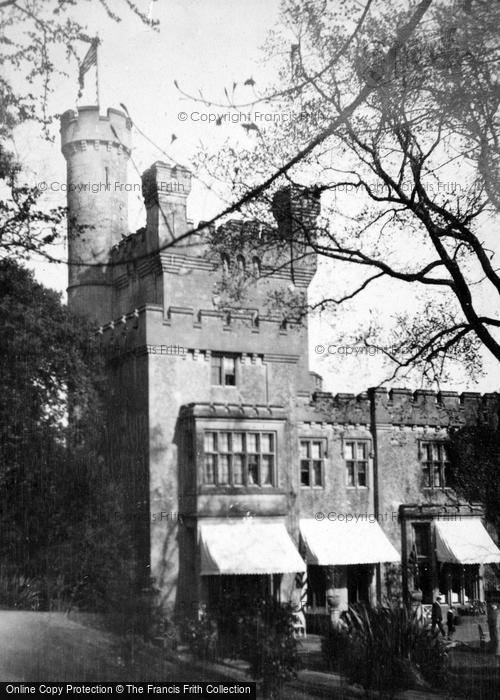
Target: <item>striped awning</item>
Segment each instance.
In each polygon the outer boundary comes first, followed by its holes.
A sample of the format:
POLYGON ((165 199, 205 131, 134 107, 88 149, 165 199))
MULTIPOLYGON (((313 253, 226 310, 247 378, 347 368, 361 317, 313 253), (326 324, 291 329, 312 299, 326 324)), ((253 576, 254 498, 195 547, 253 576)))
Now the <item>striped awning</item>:
POLYGON ((204 522, 199 525, 199 541, 201 556, 201 575, 275 574, 305 572, 306 566, 282 522, 260 522, 258 518, 245 518, 214 523, 204 522))
POLYGON ((323 520, 304 519, 300 521, 300 532, 306 548, 306 559, 308 564, 325 566, 341 565, 372 564, 386 562, 398 562, 402 559, 397 551, 385 535, 377 521, 372 522, 361 518, 357 521, 323 520))
POLYGON ((500 551, 486 530, 479 518, 468 517, 454 520, 435 520, 436 546, 436 554, 439 561, 444 563, 467 564, 500 563, 500 551))

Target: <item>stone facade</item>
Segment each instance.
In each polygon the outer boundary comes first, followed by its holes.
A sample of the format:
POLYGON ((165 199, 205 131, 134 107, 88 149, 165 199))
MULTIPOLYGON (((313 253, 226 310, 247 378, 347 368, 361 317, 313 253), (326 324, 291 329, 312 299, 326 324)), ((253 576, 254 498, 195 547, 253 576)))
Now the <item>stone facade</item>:
MULTIPOLYGON (((147 227, 129 235, 126 220, 126 194, 114 184, 126 182, 126 164, 130 151, 130 121, 116 109, 101 117, 95 106, 64 114, 61 121, 62 147, 68 166, 69 305, 97 322, 97 342, 108 357, 112 388, 108 430, 123 437, 116 459, 127 461, 131 499, 152 513, 139 530, 137 560, 144 576, 153 575, 167 603, 188 606, 210 598, 210 582, 200 575, 199 528, 201 522, 250 517, 283 521, 295 545, 301 550, 299 519, 351 520, 356 516, 376 520, 403 558, 403 566, 338 567, 333 581, 345 606, 354 600, 381 598, 403 583, 407 591, 416 585, 407 564, 415 547, 415 523, 432 524, 439 513, 481 516, 481 510, 459 503, 446 482, 444 452, 440 453, 443 475, 429 477, 424 458, 433 445, 442 445, 450 427, 483 420, 497 413, 498 396, 466 393, 371 389, 359 396, 322 392, 320 376, 309 371, 307 323, 285 325, 266 309, 267 292, 291 284, 306 290, 316 270, 316 258, 308 251, 294 271, 285 263, 278 273, 267 275, 266 259, 242 261, 267 277, 264 283, 256 282, 250 307, 229 313, 218 308, 214 292, 216 276, 201 235, 172 246, 171 242, 191 229, 185 205, 192 185, 189 171, 157 162, 142 175, 147 227), (104 182, 110 188, 94 192, 77 185, 104 182), (222 450, 222 441, 232 441, 222 450)), ((285 188, 275 196, 273 210, 279 231, 287 238, 298 220, 313 233, 320 203, 313 193, 285 188)), ((310 567, 309 611, 325 610, 325 585, 318 567, 310 567)), ((476 568, 474 593, 448 579, 448 598, 484 595, 476 568)), ((443 586, 441 572, 431 556, 426 596, 443 586)), ((296 583, 290 574, 278 582, 282 596, 291 596, 296 583)), ((222 226, 253 226, 252 222, 231 221, 222 226)))

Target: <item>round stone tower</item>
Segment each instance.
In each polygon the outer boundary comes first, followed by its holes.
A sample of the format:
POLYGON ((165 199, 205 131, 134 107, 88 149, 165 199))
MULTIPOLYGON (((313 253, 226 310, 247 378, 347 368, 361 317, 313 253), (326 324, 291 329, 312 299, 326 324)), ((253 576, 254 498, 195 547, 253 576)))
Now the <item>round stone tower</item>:
POLYGON ((122 236, 128 234, 127 170, 131 141, 131 121, 122 111, 109 108, 106 116, 100 116, 98 106, 87 106, 65 112, 61 118, 61 147, 67 163, 68 249, 69 274, 68 303, 71 309, 101 323, 111 320, 113 316, 111 280, 107 266, 111 247, 120 241, 122 236))

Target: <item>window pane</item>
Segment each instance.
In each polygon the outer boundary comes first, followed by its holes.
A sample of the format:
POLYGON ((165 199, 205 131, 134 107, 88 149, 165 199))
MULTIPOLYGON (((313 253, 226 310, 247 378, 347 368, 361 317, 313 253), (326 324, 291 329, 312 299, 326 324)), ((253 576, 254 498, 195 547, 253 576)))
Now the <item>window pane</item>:
POLYGON ((355 471, 354 462, 347 462, 347 485, 350 486, 355 486, 355 471))
POLYGON ((215 480, 216 460, 217 459, 216 455, 206 454, 205 457, 205 483, 210 484, 215 484, 215 480))
POLYGON ((212 432, 205 432, 204 437, 204 448, 205 452, 216 452, 217 450, 216 433, 212 432))
POLYGON ((366 476, 366 462, 358 462, 357 468, 358 482, 358 486, 365 486, 367 485, 366 476))
POLYGON ((254 433, 248 433, 246 437, 247 443, 247 452, 250 453, 255 453, 259 451, 258 442, 258 435, 254 433))
POLYGON ((438 462, 434 463, 434 470, 433 468, 434 476, 434 486, 441 486, 441 471, 440 464, 441 463, 438 462))
POLYGON ((221 454, 223 455, 219 455, 218 462, 218 483, 223 484, 229 484, 229 455, 221 454))
POLYGON ((261 451, 264 453, 270 453, 274 452, 273 437, 274 437, 272 433, 263 433, 261 436, 261 451))
POLYGON ((313 464, 313 485, 316 486, 321 486, 322 484, 322 462, 320 461, 314 461, 313 464))
POLYGON ((216 356, 212 355, 211 358, 211 379, 212 383, 217 385, 222 383, 222 359, 220 356, 216 356))
POLYGON ((230 433, 224 432, 218 433, 218 448, 220 452, 230 452, 230 433))
POLYGON ((232 481, 234 485, 243 485, 243 455, 234 455, 232 459, 232 473, 233 477, 232 481))
POLYGON ((451 464, 448 462, 444 462, 443 465, 443 486, 451 486, 453 481, 451 470, 451 464))
POLYGON ((358 442, 357 445, 357 458, 360 460, 366 460, 366 448, 367 446, 365 442, 358 442))
POLYGON ((312 442, 311 447, 311 455, 312 459, 321 459, 321 442, 312 442))
POLYGON ((345 445, 345 454, 346 460, 353 460, 355 459, 354 448, 354 443, 350 442, 346 442, 345 445))
POLYGON ((248 463, 248 485, 258 485, 258 455, 250 455, 247 457, 248 463))
POLYGON ((431 485, 431 474, 430 467, 428 463, 427 463, 425 464, 424 465, 423 471, 424 481, 424 486, 426 487, 430 487, 431 485))
POLYGON ((448 477, 449 467, 446 442, 438 441, 423 444, 423 467, 424 487, 431 488, 443 487, 448 485, 448 477))
POLYGON ((310 479, 309 462, 307 461, 301 461, 301 485, 304 486, 310 486, 310 479))
POLYGON ((235 385, 235 358, 225 357, 223 359, 223 363, 224 385, 235 385))
POLYGON ((232 437, 233 443, 233 452, 243 452, 243 433, 233 433, 232 437))
POLYGON ((272 485, 273 481, 273 456, 269 455, 262 456, 261 477, 261 481, 262 485, 272 485))
POLYGON ((308 459, 309 457, 309 442, 305 441, 301 441, 300 444, 300 458, 303 459, 308 459))

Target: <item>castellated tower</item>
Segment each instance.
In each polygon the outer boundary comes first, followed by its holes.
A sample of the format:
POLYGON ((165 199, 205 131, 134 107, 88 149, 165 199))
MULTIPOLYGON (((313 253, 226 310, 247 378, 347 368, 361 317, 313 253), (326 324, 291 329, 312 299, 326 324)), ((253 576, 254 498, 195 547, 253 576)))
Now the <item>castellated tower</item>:
MULTIPOLYGON (((131 124, 124 113, 110 108, 103 117, 95 106, 64 113, 61 120, 62 149, 68 167, 69 263, 84 262, 90 266, 69 265, 69 307, 96 323, 96 346, 107 360, 106 414, 103 427, 113 478, 118 481, 133 538, 128 556, 138 591, 152 577, 165 605, 179 608, 210 599, 212 592, 201 557, 200 538, 208 525, 242 519, 250 510, 261 524, 278 528, 288 549, 294 550, 289 533, 297 540, 298 474, 290 469, 298 449, 296 414, 310 402, 312 386, 309 370, 307 321, 286 320, 267 303, 270 292, 293 288, 305 294, 316 270, 316 257, 306 244, 313 235, 319 210, 319 194, 306 189, 284 188, 272 203, 278 234, 276 250, 232 250, 215 265, 202 233, 185 236, 193 227, 187 212, 192 175, 184 167, 156 161, 142 177, 146 226, 128 234, 126 172, 130 149, 131 124), (238 308, 222 307, 218 290, 222 279, 243 271, 249 272, 249 292, 238 308), (226 438, 231 445, 230 465, 223 448, 226 438), (222 451, 210 452, 210 441, 222 451), (291 263, 290 252, 298 259, 291 263)), ((242 230, 244 239, 259 235, 259 222, 236 219, 220 224, 219 239, 237 240, 229 234, 242 230)), ((288 574, 282 590, 294 584, 296 568, 277 571, 288 574)))
POLYGON ((67 164, 68 246, 69 273, 68 304, 73 311, 84 314, 100 322, 112 319, 112 301, 111 282, 106 264, 112 246, 120 241, 122 236, 128 233, 127 180, 127 165, 130 154, 131 122, 123 112, 109 108, 106 116, 101 116, 97 106, 87 106, 65 112, 61 119, 61 145, 67 164))

